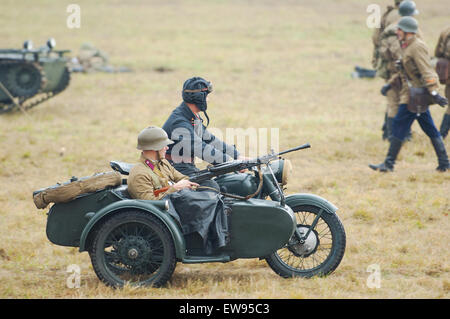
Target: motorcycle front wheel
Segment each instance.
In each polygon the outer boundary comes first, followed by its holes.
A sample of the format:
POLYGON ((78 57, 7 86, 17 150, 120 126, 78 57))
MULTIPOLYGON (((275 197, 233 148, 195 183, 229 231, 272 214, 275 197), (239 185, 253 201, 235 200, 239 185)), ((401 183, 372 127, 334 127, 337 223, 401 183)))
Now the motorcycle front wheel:
POLYGON ((266 261, 275 273, 285 278, 296 277, 302 277, 309 278, 315 276, 324 276, 329 274, 337 268, 341 261, 344 255, 346 243, 346 236, 344 228, 337 215, 329 213, 317 206, 305 205, 291 207, 296 217, 297 223, 297 230, 285 246, 266 257, 266 261))

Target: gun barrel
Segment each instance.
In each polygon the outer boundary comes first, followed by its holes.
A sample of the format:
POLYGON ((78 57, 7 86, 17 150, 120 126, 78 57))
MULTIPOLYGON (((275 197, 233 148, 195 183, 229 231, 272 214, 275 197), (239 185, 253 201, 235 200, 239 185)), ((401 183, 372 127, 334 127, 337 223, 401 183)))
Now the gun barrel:
POLYGON ((281 155, 291 152, 303 149, 309 148, 312 146, 308 143, 307 143, 305 144, 304 144, 300 146, 295 147, 285 151, 283 151, 277 154, 280 155, 281 155))
POLYGON ((277 154, 271 154, 261 157, 244 161, 239 161, 223 163, 200 171, 195 173, 190 177, 190 181, 195 182, 201 182, 212 178, 216 176, 223 175, 229 173, 256 166, 269 163, 272 160, 281 155, 291 152, 303 149, 309 148, 312 146, 308 143, 283 151, 277 154))

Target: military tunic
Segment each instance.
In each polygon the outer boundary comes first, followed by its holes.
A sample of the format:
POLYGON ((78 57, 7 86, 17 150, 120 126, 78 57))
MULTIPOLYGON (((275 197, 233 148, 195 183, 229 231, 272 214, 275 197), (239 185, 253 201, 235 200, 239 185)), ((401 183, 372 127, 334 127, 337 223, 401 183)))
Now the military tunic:
POLYGON ((397 9, 392 6, 388 6, 386 11, 381 18, 380 23, 380 27, 374 29, 374 33, 372 35, 372 41, 374 45, 374 50, 372 64, 374 68, 377 68, 379 62, 378 59, 379 53, 380 39, 381 35, 388 26, 394 23, 400 19, 400 16, 397 9))
POLYGON ((150 161, 150 165, 146 164, 146 159, 142 153, 138 164, 134 165, 130 171, 127 183, 128 183, 128 191, 133 199, 158 200, 162 198, 166 195, 177 191, 171 184, 175 183, 188 178, 188 177, 182 174, 172 167, 166 159, 161 159, 160 161, 156 161, 148 159, 150 161), (168 190, 155 196, 154 191, 163 188, 168 186, 168 190))
POLYGON ((217 192, 205 191, 194 191, 190 192, 185 189, 178 191, 170 184, 189 178, 172 167, 166 159, 162 159, 158 161, 147 159, 141 154, 139 163, 133 166, 129 173, 128 184, 128 191, 132 198, 143 200, 159 200, 165 197, 169 203, 168 213, 180 223, 184 235, 195 233, 199 234, 203 240, 204 248, 206 254, 210 254, 216 249, 225 246, 228 242, 228 227, 227 216, 225 213, 225 205, 217 192), (163 188, 168 186, 168 190, 157 195, 153 194, 159 187, 163 188), (145 162, 150 161, 150 166, 145 162))
POLYGON ((397 114, 400 101, 401 80, 399 78, 395 81, 398 71, 394 62, 402 58, 402 50, 396 33, 397 29, 396 23, 393 23, 386 28, 380 36, 380 44, 379 48, 380 58, 384 63, 384 76, 387 80, 387 82, 392 82, 391 84, 392 88, 386 93, 387 101, 387 117, 393 118, 397 114))
MULTIPOLYGON (((380 36, 380 42, 379 51, 381 60, 384 61, 384 73, 388 83, 391 83, 392 88, 387 93, 387 111, 388 117, 394 117, 397 113, 400 102, 401 103, 400 99, 402 84, 399 72, 396 67, 396 61, 402 59, 402 54, 403 54, 400 42, 397 36, 397 26, 398 20, 385 28, 383 32, 380 36)), ((422 33, 418 30, 415 36, 419 39, 423 39, 422 33)))
POLYGON ((398 139, 403 140, 410 128, 413 122, 417 119, 422 130, 431 138, 435 138, 441 136, 435 125, 428 109, 425 112, 418 114, 411 112, 406 108, 409 101, 409 86, 418 88, 422 87, 426 87, 429 91, 438 90, 438 77, 431 64, 430 58, 426 44, 414 35, 402 43, 402 56, 403 72, 398 73, 402 81, 402 87, 400 95, 400 105, 399 110, 394 119, 393 134, 398 139))
MULTIPOLYGON (((402 45, 403 51, 403 57, 402 59, 404 70, 412 87, 426 87, 430 93, 434 90, 438 91, 439 87, 437 74, 432 66, 427 46, 423 41, 415 36, 413 36, 402 45)), ((406 102, 408 101, 406 96, 402 96, 402 101, 406 102)))

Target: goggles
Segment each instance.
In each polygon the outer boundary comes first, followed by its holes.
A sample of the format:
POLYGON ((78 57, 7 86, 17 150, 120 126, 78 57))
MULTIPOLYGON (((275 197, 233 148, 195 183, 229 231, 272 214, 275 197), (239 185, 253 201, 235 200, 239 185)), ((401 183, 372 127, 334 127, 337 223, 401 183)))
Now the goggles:
POLYGON ((205 84, 207 87, 199 89, 185 89, 184 92, 188 93, 192 93, 205 92, 205 90, 208 94, 212 92, 213 91, 213 87, 211 83, 212 82, 205 82, 201 81, 201 83, 205 84))

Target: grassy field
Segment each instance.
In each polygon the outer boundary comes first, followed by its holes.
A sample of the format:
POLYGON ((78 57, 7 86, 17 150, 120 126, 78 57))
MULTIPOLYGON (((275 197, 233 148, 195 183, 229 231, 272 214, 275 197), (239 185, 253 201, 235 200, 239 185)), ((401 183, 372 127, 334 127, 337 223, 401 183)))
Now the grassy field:
MULTIPOLYGON (((46 1, 2 0, 0 14, 1 48, 19 48, 26 38, 41 46, 49 37, 55 37, 58 49, 71 49, 74 56, 83 42, 90 42, 109 54, 112 64, 130 66, 135 72, 119 74, 73 74, 67 91, 24 114, 20 112, 0 116, 0 298, 450 298, 449 232, 450 226, 450 174, 436 172, 437 160, 430 142, 417 124, 413 125, 413 140, 404 146, 393 174, 381 174, 370 170, 367 165, 384 160, 388 144, 380 139, 386 100, 379 94, 382 79, 353 79, 349 76, 355 65, 370 67, 372 30, 366 26, 368 0, 315 1, 311 0, 149 1, 77 1, 81 8, 81 29, 66 28, 68 1, 46 1), (213 82, 215 90, 210 96, 208 113, 214 128, 279 128, 280 150, 309 142, 313 148, 286 156, 295 164, 287 193, 308 192, 322 196, 336 205, 347 234, 347 248, 343 261, 334 273, 324 278, 304 279, 283 279, 274 273, 263 260, 239 260, 224 264, 178 265, 168 287, 113 290, 103 285, 94 273, 87 253, 51 244, 45 234, 47 210, 36 210, 31 195, 33 190, 66 181, 73 175, 80 177, 107 170, 111 159, 133 162, 140 156, 135 147, 137 132, 151 124, 161 126, 179 101, 182 82, 192 76, 201 76, 213 82), (71 263, 81 267, 81 288, 67 288, 68 267, 71 263), (372 265, 378 265, 381 272, 381 287, 371 289, 367 283, 372 265)), ((446 0, 416 1, 420 11, 419 22, 427 43, 432 51, 442 29, 448 25, 450 9, 446 0)), ((435 105, 431 111, 436 123, 440 123, 445 110, 435 105)), ((377 1, 383 8, 394 1, 377 1)))

